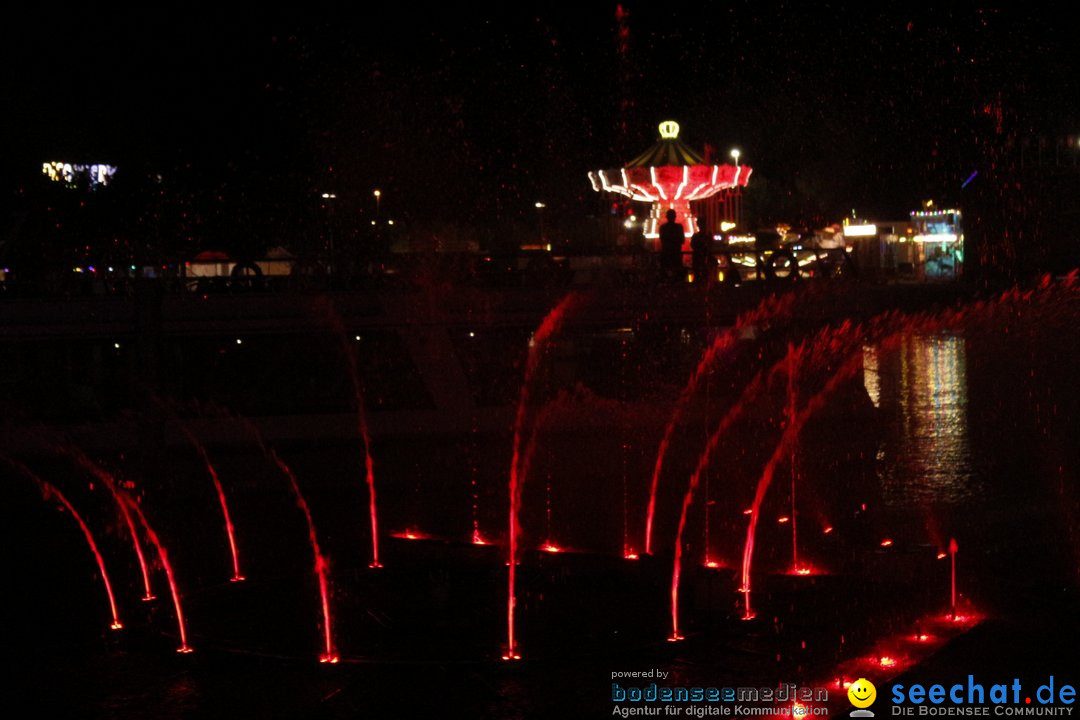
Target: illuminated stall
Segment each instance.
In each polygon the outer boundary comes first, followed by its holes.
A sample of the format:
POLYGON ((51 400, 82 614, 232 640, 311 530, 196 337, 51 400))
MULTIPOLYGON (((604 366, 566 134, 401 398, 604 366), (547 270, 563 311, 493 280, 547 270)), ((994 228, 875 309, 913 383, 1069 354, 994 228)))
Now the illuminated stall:
POLYGON ((917 277, 928 279, 954 279, 960 277, 963 263, 964 238, 962 228, 960 211, 955 209, 932 210, 932 202, 927 209, 911 212, 913 262, 917 277))

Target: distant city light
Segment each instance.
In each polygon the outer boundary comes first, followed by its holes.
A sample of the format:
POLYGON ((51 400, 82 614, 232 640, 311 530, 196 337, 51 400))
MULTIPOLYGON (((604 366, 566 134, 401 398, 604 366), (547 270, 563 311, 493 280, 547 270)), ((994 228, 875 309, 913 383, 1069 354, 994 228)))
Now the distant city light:
POLYGON ((535 207, 538 209, 542 209, 546 207, 546 204, 539 201, 535 203, 535 207))
POLYGON ((960 215, 960 211, 955 209, 946 209, 948 210, 928 211, 916 211, 910 214, 914 217, 942 217, 948 215, 960 215))
POLYGON ((736 223, 728 221, 722 221, 720 225, 721 232, 728 232, 736 227, 736 223))
POLYGON ((61 182, 71 187, 75 187, 80 177, 86 177, 91 188, 109 185, 116 171, 116 167, 105 164, 75 164, 55 161, 42 163, 42 173, 54 182, 61 182))
POLYGON ((861 224, 859 225, 845 225, 843 228, 843 235, 846 237, 871 237, 877 235, 877 227, 873 224, 861 224))

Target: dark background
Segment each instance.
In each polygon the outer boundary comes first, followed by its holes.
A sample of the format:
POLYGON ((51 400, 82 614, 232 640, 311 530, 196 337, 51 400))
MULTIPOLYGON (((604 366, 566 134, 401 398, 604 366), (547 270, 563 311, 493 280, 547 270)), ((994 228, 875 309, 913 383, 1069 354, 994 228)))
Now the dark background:
POLYGON ((1080 187, 1080 52, 1071 18, 1027 6, 1009 10, 966 4, 936 9, 738 2, 668 5, 627 2, 568 8, 524 7, 496 10, 447 6, 432 13, 412 6, 267 14, 262 8, 157 7, 136 9, 58 8, 8 19, 3 30, 4 174, 1 228, 5 263, 58 228, 40 209, 63 204, 46 198, 39 175, 42 161, 107 162, 120 166, 112 197, 92 220, 67 218, 60 245, 78 244, 72 221, 95 241, 116 240, 130 254, 171 259, 209 248, 256 256, 275 244, 298 249, 318 243, 331 224, 343 239, 363 233, 376 212, 372 189, 383 190, 382 209, 407 236, 486 235, 534 237, 535 201, 544 200, 549 234, 571 244, 588 240, 588 217, 607 214, 612 199, 590 191, 586 171, 619 166, 653 143, 659 120, 678 119, 686 142, 700 151, 708 142, 723 159, 733 146, 756 171, 746 200, 749 225, 781 221, 819 227, 856 211, 862 218, 901 219, 927 197, 965 210, 971 268, 1010 278, 1080 263, 1076 233, 1080 187), (323 191, 338 195, 331 207, 320 200, 323 191))

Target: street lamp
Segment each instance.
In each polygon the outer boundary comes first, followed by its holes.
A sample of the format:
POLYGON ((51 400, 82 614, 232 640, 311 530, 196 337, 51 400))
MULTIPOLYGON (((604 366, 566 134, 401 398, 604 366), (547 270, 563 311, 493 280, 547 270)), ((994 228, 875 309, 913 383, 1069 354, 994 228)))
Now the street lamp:
POLYGON ((380 189, 375 189, 373 193, 374 197, 376 201, 376 215, 378 220, 380 213, 380 204, 381 194, 382 194, 380 189))
POLYGON ((332 201, 336 199, 336 193, 328 192, 324 192, 320 195, 324 199, 327 212, 329 267, 333 270, 335 249, 334 244, 334 204, 332 201))
MULTIPOLYGON (((736 184, 735 192, 732 196, 732 219, 737 224, 741 223, 741 191, 736 184)), ((738 173, 739 165, 739 160, 741 153, 739 149, 735 148, 730 150, 730 155, 734 161, 738 173)))
POLYGON ((535 206, 538 211, 539 221, 539 229, 541 246, 545 244, 545 239, 543 225, 543 210, 546 206, 544 202, 536 201, 535 206))

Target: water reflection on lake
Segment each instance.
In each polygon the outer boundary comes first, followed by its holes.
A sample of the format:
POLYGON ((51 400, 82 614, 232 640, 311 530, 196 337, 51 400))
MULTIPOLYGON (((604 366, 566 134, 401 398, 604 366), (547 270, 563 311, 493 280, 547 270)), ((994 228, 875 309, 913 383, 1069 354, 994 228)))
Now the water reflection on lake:
POLYGON ((908 335, 896 352, 882 353, 874 346, 864 347, 864 382, 870 398, 881 411, 885 428, 878 452, 878 469, 884 500, 888 505, 909 507, 929 504, 965 502, 978 496, 981 484, 973 469, 969 435, 967 359, 965 339, 958 334, 908 335))

